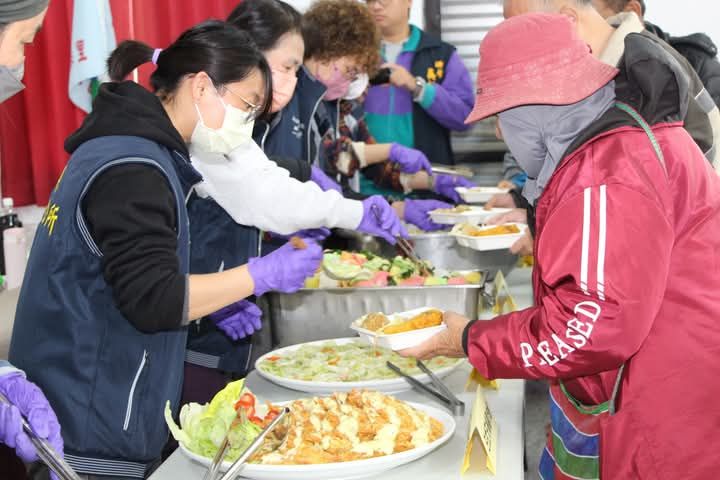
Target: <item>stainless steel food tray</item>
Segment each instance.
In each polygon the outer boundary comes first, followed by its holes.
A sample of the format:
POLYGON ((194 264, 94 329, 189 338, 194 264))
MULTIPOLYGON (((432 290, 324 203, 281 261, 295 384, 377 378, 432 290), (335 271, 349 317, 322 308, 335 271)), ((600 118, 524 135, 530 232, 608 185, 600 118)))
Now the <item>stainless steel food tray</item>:
MULTIPOLYGON (((445 270, 488 270, 491 279, 500 270, 506 277, 518 262, 518 256, 511 254, 508 249, 482 252, 464 247, 458 244, 456 239, 447 232, 437 232, 435 233, 426 233, 410 234, 409 238, 414 247, 416 253, 421 259, 430 261, 433 266, 445 270)), ((338 234, 349 241, 349 250, 356 251, 367 251, 390 258, 398 254, 396 248, 380 238, 345 230, 335 230, 338 234)))
POLYGON ((271 293, 267 295, 270 308, 270 320, 272 328, 273 344, 276 348, 310 341, 352 336, 356 335, 349 327, 352 321, 370 312, 381 312, 390 313, 404 311, 425 306, 454 311, 472 318, 477 318, 479 301, 484 290, 482 279, 481 285, 409 287, 353 288, 303 289, 293 294, 271 293))
POLYGON ((414 246, 416 254, 424 260, 428 260, 436 267, 446 270, 474 270, 479 269, 488 271, 492 279, 498 271, 502 271, 503 275, 507 276, 517 263, 518 257, 512 254, 508 249, 489 251, 477 251, 459 245, 456 239, 447 232, 436 233, 410 234, 410 241, 414 246))

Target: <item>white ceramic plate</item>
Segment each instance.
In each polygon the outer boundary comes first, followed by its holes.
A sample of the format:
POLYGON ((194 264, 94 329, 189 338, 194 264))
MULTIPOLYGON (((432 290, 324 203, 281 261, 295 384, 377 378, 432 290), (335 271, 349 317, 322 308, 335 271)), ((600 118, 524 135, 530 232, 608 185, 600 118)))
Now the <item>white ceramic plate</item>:
POLYGON ((509 193, 509 189, 505 189, 496 187, 473 187, 471 188, 461 187, 454 188, 463 200, 468 203, 485 203, 490 200, 491 197, 497 194, 509 193))
MULTIPOLYGON (((397 467, 411 462, 427 455, 450 439, 456 429, 456 423, 452 416, 446 412, 437 408, 411 402, 406 403, 426 413, 442 423, 444 428, 444 433, 442 437, 427 445, 400 453, 367 459, 338 463, 307 465, 270 465, 248 464, 239 472, 242 477, 257 480, 319 480, 342 479, 346 480, 377 476, 382 473, 397 467)), ((206 466, 211 465, 212 459, 201 456, 190 451, 180 442, 181 451, 192 460, 206 466)), ((224 461, 220 468, 223 472, 232 466, 230 462, 224 461)), ((290 402, 276 403, 282 405, 290 402)))
MULTIPOLYGON (((520 233, 514 234, 485 236, 477 237, 463 234, 460 232, 461 226, 457 225, 451 233, 460 245, 474 250, 483 251, 487 251, 508 249, 519 239, 524 235, 527 225, 518 223, 509 223, 508 225, 516 225, 520 229, 520 233)), ((492 228, 496 226, 488 226, 486 227, 478 227, 479 229, 492 228)))
MULTIPOLYGON (((366 341, 371 345, 375 345, 393 350, 401 350, 417 346, 438 333, 446 329, 447 327, 444 322, 437 326, 393 334, 384 334, 362 328, 361 326, 366 317, 366 315, 354 321, 349 328, 355 331, 366 341)), ((440 310, 430 307, 425 307, 402 312, 387 315, 404 319, 409 319, 420 314, 425 311, 430 310, 440 310)))
MULTIPOLYGON (((268 353, 259 358, 255 363, 255 370, 262 377, 280 386, 294 390, 317 394, 329 394, 335 392, 343 392, 355 389, 370 389, 385 393, 396 393, 409 390, 413 387, 402 377, 349 382, 327 382, 300 380, 283 377, 263 371, 259 366, 267 358, 275 355, 283 356, 306 345, 324 344, 332 340, 340 345, 356 342, 368 343, 358 337, 351 337, 331 340, 324 340, 284 347, 268 353)), ((433 370, 434 374, 440 378, 446 377, 465 362, 462 358, 458 361, 444 368, 433 370)), ((425 384, 432 383, 428 375, 421 373, 412 377, 425 384)))
POLYGON ((429 212, 432 221, 438 224, 453 225, 463 223, 468 223, 476 225, 484 223, 492 217, 511 211, 513 209, 507 208, 499 208, 485 209, 484 207, 472 206, 468 211, 457 213, 452 213, 435 210, 429 212))

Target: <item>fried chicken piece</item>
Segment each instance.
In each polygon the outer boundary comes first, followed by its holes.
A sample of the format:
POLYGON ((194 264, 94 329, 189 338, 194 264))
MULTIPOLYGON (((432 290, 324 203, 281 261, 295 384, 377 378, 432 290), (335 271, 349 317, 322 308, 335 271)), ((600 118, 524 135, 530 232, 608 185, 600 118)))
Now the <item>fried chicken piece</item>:
POLYGON ((383 328, 382 333, 387 334, 395 334, 400 333, 436 326, 442 324, 443 315, 441 311, 437 310, 428 310, 410 319, 400 323, 387 326, 383 328))
POLYGON ((381 313, 369 313, 366 317, 362 324, 362 328, 372 331, 377 331, 389 324, 389 320, 385 314, 381 313))
POLYGON ((305 242, 302 238, 297 236, 293 236, 289 240, 294 249, 299 250, 303 250, 307 248, 307 246, 305 242))
POLYGON ((491 228, 483 229, 479 229, 472 226, 468 226, 463 228, 463 233, 475 237, 481 237, 488 236, 501 235, 516 234, 521 232, 518 226, 513 224, 508 224, 506 225, 499 225, 491 228))

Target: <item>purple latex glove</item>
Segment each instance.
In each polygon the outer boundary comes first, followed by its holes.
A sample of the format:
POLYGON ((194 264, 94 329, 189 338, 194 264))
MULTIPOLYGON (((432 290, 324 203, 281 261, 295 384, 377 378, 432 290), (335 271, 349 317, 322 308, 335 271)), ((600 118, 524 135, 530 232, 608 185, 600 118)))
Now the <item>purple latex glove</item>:
POLYGON ((452 208, 451 204, 435 200, 411 200, 409 199, 404 201, 405 206, 404 211, 404 220, 416 226, 422 230, 428 232, 445 229, 446 225, 440 225, 434 222, 430 219, 429 212, 436 209, 448 208, 452 208))
POLYGON ((381 237, 390 243, 395 245, 397 236, 407 238, 408 234, 405 228, 396 213, 387 201, 382 196, 376 195, 368 198, 363 201, 363 216, 361 222, 357 228, 358 231, 381 237))
POLYGON ((432 175, 432 170, 431 165, 425 154, 418 150, 406 147, 397 143, 393 143, 390 148, 389 157, 390 161, 399 165, 402 172, 412 174, 424 170, 430 175, 432 175))
POLYGON ((451 199, 455 203, 462 203, 462 199, 455 189, 457 187, 462 187, 471 188, 477 186, 475 183, 461 176, 451 175, 439 174, 434 177, 434 191, 439 194, 451 199))
POLYGON ((289 242, 269 254, 262 257, 251 258, 248 263, 249 272, 255 283, 254 295, 260 296, 269 291, 277 291, 287 293, 292 293, 303 287, 305 279, 314 275, 322 260, 323 251, 316 241, 302 235, 297 235, 305 240, 306 248, 302 249, 297 249, 289 242))
POLYGON ((262 313, 259 307, 250 301, 243 300, 227 306, 209 315, 208 318, 214 322, 218 328, 224 332, 228 337, 235 341, 251 335, 262 327, 261 319, 262 313))
POLYGON ((320 242, 324 241, 332 232, 327 228, 321 228, 300 230, 300 231, 287 235, 270 232, 271 236, 274 238, 288 240, 294 236, 298 236, 304 238, 311 239, 320 242))
POLYGON ((342 188, 337 182, 332 179, 322 171, 319 167, 313 166, 311 168, 311 180, 315 183, 324 191, 334 190, 342 194, 342 188))
POLYGON ((19 458, 27 463, 38 460, 36 451, 29 438, 22 430, 20 414, 24 415, 36 433, 42 438, 47 439, 56 452, 63 456, 63 442, 60 432, 60 426, 55 414, 41 390, 33 383, 29 381, 19 372, 13 372, 0 377, 0 391, 13 405, 0 404, 0 441, 14 449, 19 458))

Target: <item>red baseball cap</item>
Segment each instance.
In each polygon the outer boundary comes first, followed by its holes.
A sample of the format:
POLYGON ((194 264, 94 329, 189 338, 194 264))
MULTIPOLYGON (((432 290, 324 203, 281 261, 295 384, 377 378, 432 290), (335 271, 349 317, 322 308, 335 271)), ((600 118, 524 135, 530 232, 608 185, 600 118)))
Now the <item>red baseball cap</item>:
POLYGON ((510 18, 491 30, 481 42, 475 105, 464 123, 471 123, 518 106, 538 104, 547 105, 568 105, 583 100, 611 81, 618 73, 617 69, 602 62, 593 57, 589 47, 578 36, 570 18, 562 14, 530 13, 510 18))

